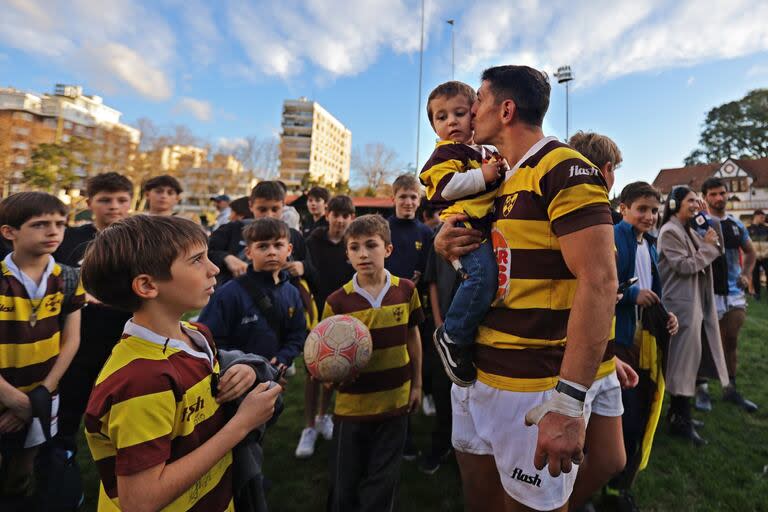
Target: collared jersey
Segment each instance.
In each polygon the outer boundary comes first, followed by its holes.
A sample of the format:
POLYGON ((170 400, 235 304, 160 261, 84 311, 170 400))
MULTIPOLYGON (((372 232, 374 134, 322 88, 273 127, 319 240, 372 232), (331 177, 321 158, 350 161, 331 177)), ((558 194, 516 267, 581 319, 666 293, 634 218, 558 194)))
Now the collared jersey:
MULTIPOLYGON (((100 475, 99 512, 120 510, 116 476, 132 475, 160 464, 169 464, 189 454, 208 440, 226 424, 225 414, 214 399, 212 392, 212 380, 220 371, 213 345, 193 325, 182 323, 183 330, 195 343, 199 350, 192 350, 184 341, 167 339, 130 321, 126 325, 123 337, 115 347, 97 379, 90 397, 85 417, 86 439, 100 475)), ((163 510, 168 511, 234 511, 232 483, 232 453, 228 452, 192 486, 163 510)))
POLYGON ((50 272, 44 277, 39 290, 44 290, 40 299, 31 298, 24 284, 15 277, 4 260, 0 264, 2 275, 0 282, 0 375, 13 386, 21 391, 26 392, 40 385, 53 367, 59 355, 62 321, 63 317, 83 307, 86 294, 80 283, 70 301, 64 305, 64 283, 62 275, 62 268, 58 263, 54 263, 50 272), (35 326, 30 320, 34 311, 36 315, 35 326))
POLYGON ((357 284, 357 274, 346 284, 327 298, 323 318, 341 314, 353 316, 364 323, 371 333, 373 349, 370 361, 353 382, 340 388, 336 397, 334 413, 338 418, 362 421, 379 419, 407 414, 411 382, 410 360, 407 348, 408 330, 423 321, 424 317, 416 287, 411 281, 387 273, 387 283, 378 296, 374 298, 357 284))
MULTIPOLYGON (((599 170, 577 151, 549 136, 536 143, 513 169, 507 172, 506 179, 499 189, 495 208, 492 237, 498 265, 499 281, 496 300, 479 328, 476 356, 478 380, 496 388, 517 391, 542 391, 555 387, 565 347, 567 326, 577 282, 567 267, 560 250, 559 237, 598 224, 612 224, 606 185, 599 170)), ((598 373, 598 378, 610 373, 614 367, 612 355, 608 350, 598 373)))

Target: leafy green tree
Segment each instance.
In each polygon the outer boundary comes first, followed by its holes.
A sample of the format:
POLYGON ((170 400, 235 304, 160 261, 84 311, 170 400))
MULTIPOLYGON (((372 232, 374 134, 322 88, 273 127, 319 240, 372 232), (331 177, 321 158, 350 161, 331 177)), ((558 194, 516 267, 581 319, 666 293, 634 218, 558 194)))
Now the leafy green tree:
POLYGON ((70 148, 64 145, 53 143, 41 143, 36 147, 31 156, 31 165, 23 171, 23 177, 26 185, 30 188, 54 192, 60 188, 70 188, 79 178, 76 172, 79 163, 70 148))
POLYGON ((757 89, 750 92, 742 99, 726 103, 710 110, 707 114, 700 137, 698 148, 691 152, 685 160, 685 165, 693 165, 714 162, 721 162, 729 157, 749 159, 768 157, 768 89, 757 89))

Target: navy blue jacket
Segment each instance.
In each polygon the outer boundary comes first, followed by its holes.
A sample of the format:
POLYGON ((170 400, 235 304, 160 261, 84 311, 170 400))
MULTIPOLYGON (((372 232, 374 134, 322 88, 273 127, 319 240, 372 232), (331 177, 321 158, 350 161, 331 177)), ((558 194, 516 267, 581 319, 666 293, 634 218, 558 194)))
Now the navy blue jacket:
POLYGON ((433 234, 429 227, 415 219, 400 219, 393 215, 387 219, 390 227, 393 250, 391 255, 385 262, 385 268, 390 271, 393 275, 411 280, 415 270, 423 274, 425 270, 429 246, 432 242, 433 234))
MULTIPOLYGON (((622 283, 635 276, 635 268, 637 249, 637 233, 631 224, 622 221, 614 226, 615 243, 617 251, 617 262, 618 282, 622 283)), ((615 339, 616 343, 627 346, 632 346, 634 338, 636 323, 636 302, 640 289, 638 282, 625 291, 622 299, 616 304, 616 320, 615 339)), ((658 257, 656 249, 656 239, 645 232, 643 236, 648 244, 652 269, 652 291, 661 298, 662 290, 658 269, 658 257)))
POLYGON ((295 357, 302 351, 306 335, 306 324, 304 310, 299 292, 289 281, 290 276, 287 271, 280 271, 279 282, 275 284, 271 272, 256 272, 250 266, 245 278, 254 280, 270 299, 283 327, 281 340, 271 326, 249 294, 237 280, 229 281, 217 289, 207 306, 203 310, 198 320, 210 329, 218 346, 223 349, 235 349, 269 358, 277 357, 279 363, 290 365, 295 357))

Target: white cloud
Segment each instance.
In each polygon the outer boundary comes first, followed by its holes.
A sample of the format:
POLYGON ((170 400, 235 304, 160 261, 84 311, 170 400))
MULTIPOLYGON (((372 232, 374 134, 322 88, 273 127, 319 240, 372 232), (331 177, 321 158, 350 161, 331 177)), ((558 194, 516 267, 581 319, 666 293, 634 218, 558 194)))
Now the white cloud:
POLYGON ((217 141, 217 145, 220 151, 229 152, 248 146, 248 142, 244 137, 236 138, 232 138, 220 137, 217 141))
POLYGON ((687 80, 686 83, 686 87, 690 87, 694 84, 696 80, 694 76, 690 76, 687 80))
POLYGON ((173 111, 180 113, 188 113, 197 119, 204 122, 210 121, 213 116, 213 110, 211 104, 206 101, 188 97, 182 97, 176 105, 173 111))

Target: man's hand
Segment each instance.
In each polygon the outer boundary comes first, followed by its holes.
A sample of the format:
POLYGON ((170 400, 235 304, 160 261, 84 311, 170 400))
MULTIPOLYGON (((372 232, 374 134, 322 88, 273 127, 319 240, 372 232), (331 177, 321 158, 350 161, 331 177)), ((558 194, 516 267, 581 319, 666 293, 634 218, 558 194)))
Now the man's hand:
POLYGON ((457 227, 456 223, 465 221, 469 218, 465 215, 452 216, 447 219, 434 239, 435 251, 450 262, 477 249, 482 241, 482 232, 474 229, 468 229, 462 226, 457 227))
POLYGON ((572 464, 579 464, 584 459, 583 449, 585 437, 585 422, 583 417, 570 417, 554 412, 549 412, 538 422, 538 432, 537 445, 534 458, 534 466, 540 471, 547 465, 550 473, 553 477, 559 476, 561 472, 568 473, 572 470, 572 464))
POLYGON ((614 357, 617 376, 621 386, 624 389, 628 389, 636 387, 639 382, 639 376, 631 366, 617 357, 614 357))
POLYGON ((228 255, 224 258, 224 262, 228 269, 232 274, 235 277, 245 274, 248 268, 248 264, 240 259, 233 255, 228 255))
POLYGON ((259 384, 248 394, 240 405, 232 421, 236 421, 249 432, 265 423, 273 416, 275 409, 275 403, 279 394, 282 390, 282 386, 276 385, 268 390, 270 383, 263 382, 259 384))
POLYGON ((292 261, 286 263, 283 269, 288 271, 292 277, 300 277, 304 275, 305 270, 303 262, 299 261, 292 261))
POLYGON ((8 409, 0 415, 0 434, 5 433, 9 433, 16 432, 20 430, 25 426, 26 422, 20 418, 15 414, 13 410, 8 409))
POLYGON ((746 291, 751 294, 754 294, 755 291, 751 277, 741 273, 738 279, 738 287, 746 291))
POLYGON ((254 370, 251 366, 244 364, 236 364, 227 369, 220 380, 218 385, 219 390, 215 398, 218 403, 224 403, 240 397, 252 387, 256 380, 256 374, 254 370))
POLYGON ((416 412, 421 404, 422 398, 422 389, 419 387, 411 386, 411 389, 409 399, 409 413, 413 413, 416 412))
POLYGON ((644 307, 648 307, 652 305, 660 302, 659 298, 652 290, 648 289, 641 289, 638 294, 636 300, 636 304, 644 307))
POLYGON ((670 335, 672 336, 676 335, 679 329, 679 323, 677 318, 674 314, 670 312, 669 314, 668 321, 666 327, 670 335))
POLYGON ((415 270, 413 275, 411 278, 411 280, 415 285, 418 284, 422 275, 422 272, 415 270))

